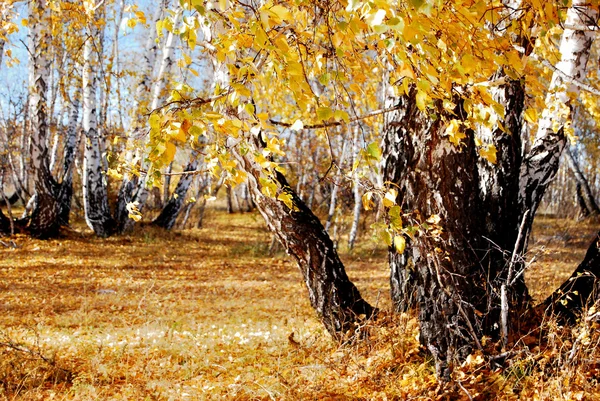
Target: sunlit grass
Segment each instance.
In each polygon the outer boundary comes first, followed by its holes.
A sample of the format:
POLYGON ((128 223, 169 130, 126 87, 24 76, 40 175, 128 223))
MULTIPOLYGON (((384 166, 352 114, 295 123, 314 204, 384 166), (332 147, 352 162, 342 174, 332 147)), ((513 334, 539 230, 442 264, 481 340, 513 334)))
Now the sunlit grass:
MULTIPOLYGON (((475 357, 455 374, 459 386, 440 388, 426 353, 418 347, 418 324, 415 315, 389 315, 388 275, 385 248, 376 248, 366 239, 350 254, 340 245, 349 274, 367 300, 384 310, 378 321, 366 323, 369 336, 357 344, 342 346, 332 341, 311 309, 302 279, 293 261, 281 252, 267 255, 271 238, 258 214, 228 214, 211 210, 204 228, 171 233, 145 226, 130 235, 99 240, 80 224, 57 240, 38 241, 22 236, 15 238, 17 249, 0 249, 0 343, 11 343, 24 349, 0 348, 0 399, 87 400, 95 399, 164 400, 230 399, 235 400, 342 400, 467 399, 467 393, 474 399, 575 399, 593 384, 588 373, 573 373, 574 360, 570 361, 571 371, 557 369, 555 359, 572 351, 574 340, 556 328, 555 341, 550 347, 524 352, 504 370, 492 371, 475 357)), ((547 292, 542 276, 552 280, 548 267, 563 269, 551 255, 563 255, 553 250, 528 275, 534 294, 547 292)), ((569 255, 586 250, 583 240, 577 249, 548 242, 569 255)), ((587 355, 596 352, 590 339, 587 355)))

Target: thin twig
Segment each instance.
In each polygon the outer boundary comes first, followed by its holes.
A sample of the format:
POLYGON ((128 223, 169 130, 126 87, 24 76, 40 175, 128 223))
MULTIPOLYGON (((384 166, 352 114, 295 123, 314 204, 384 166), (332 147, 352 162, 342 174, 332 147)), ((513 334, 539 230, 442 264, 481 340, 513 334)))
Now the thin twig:
MULTIPOLYGON (((403 106, 397 105, 392 107, 376 110, 366 114, 362 116, 351 118, 347 121, 343 121, 327 122, 303 125, 303 129, 316 129, 330 127, 340 126, 352 123, 383 114, 400 109, 403 106)), ((290 127, 294 124, 275 120, 271 119, 268 121, 272 124, 285 127, 290 127)))
MULTIPOLYGON (((539 62, 544 66, 559 74, 562 78, 568 81, 568 82, 577 86, 581 89, 586 91, 597 96, 600 96, 600 89, 595 88, 570 76, 559 69, 553 64, 534 53, 528 54, 528 56, 539 62)), ((512 46, 521 53, 525 54, 525 49, 519 46, 512 46)))
POLYGON ((521 223, 518 234, 517 240, 516 240, 508 270, 507 279, 506 281, 510 287, 515 279, 513 279, 514 267, 516 260, 517 255, 521 252, 521 242, 523 237, 523 233, 525 229, 525 225, 528 220, 528 217, 531 210, 527 209, 523 215, 521 223))

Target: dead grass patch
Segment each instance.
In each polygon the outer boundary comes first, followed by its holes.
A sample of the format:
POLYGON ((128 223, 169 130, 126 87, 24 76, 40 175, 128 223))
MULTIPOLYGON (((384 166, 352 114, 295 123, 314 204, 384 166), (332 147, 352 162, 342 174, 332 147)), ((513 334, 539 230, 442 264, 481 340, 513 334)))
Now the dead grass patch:
MULTIPOLYGON (((596 376, 597 335, 588 323, 588 341, 579 340, 575 357, 566 362, 581 331, 552 328, 546 348, 530 349, 520 343, 519 353, 504 370, 493 370, 476 356, 456 372, 455 385, 440 389, 426 355, 418 346, 418 323, 413 315, 389 315, 387 258, 384 250, 364 241, 350 254, 342 252, 349 274, 367 300, 385 310, 380 320, 368 324, 369 337, 363 342, 343 347, 331 341, 311 309, 301 277, 293 261, 281 253, 266 255, 271 238, 259 216, 252 214, 229 214, 211 211, 204 228, 172 233, 146 226, 129 235, 98 240, 80 224, 58 239, 43 242, 17 235, 15 249, 0 247, 0 330, 4 338, 36 352, 28 355, 9 347, 0 347, 0 398, 15 400, 122 400, 319 400, 492 399, 581 399, 591 399, 596 376)), ((544 245, 548 251, 526 276, 538 300, 559 283, 556 274, 569 275, 587 241, 544 239, 544 233, 565 228, 563 224, 548 220, 544 232, 536 235, 536 246, 544 245)))

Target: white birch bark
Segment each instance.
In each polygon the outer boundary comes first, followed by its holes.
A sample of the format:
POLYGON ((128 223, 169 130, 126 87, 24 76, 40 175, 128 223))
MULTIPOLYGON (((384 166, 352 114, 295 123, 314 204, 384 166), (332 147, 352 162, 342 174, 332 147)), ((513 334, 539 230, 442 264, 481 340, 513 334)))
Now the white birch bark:
POLYGON ((30 2, 30 56, 30 96, 31 130, 31 162, 34 173, 35 201, 33 205, 28 227, 31 234, 38 237, 49 237, 58 234, 58 204, 55 198, 55 183, 50 173, 47 141, 49 129, 48 124, 48 106, 47 99, 48 85, 47 81, 50 71, 51 60, 48 54, 51 39, 49 25, 51 9, 45 0, 36 0, 30 2))
MULTIPOLYGON (((150 109, 153 110, 157 108, 163 92, 166 86, 167 74, 174 62, 173 57, 174 43, 175 35, 172 31, 168 33, 163 49, 161 63, 157 73, 155 82, 152 89, 152 99, 150 109)), ((182 8, 178 7, 173 18, 173 32, 177 29, 183 12, 182 8)))
MULTIPOLYGON (((173 60, 172 56, 174 47, 174 40, 175 36, 172 31, 168 33, 162 52, 162 57, 160 67, 154 84, 152 90, 152 99, 150 109, 153 110, 157 108, 163 91, 166 86, 167 72, 171 67, 173 60)), ((138 203, 138 209, 141 211, 145 205, 149 195, 147 184, 148 176, 138 185, 137 193, 134 200, 138 203)), ((176 30, 182 15, 183 11, 181 7, 178 7, 173 18, 173 31, 176 30)))
POLYGON ((145 46, 145 50, 143 54, 141 66, 142 76, 136 88, 136 99, 139 103, 143 99, 149 99, 149 95, 151 91, 153 71, 158 50, 156 25, 163 15, 164 10, 167 6, 168 0, 161 0, 158 4, 155 10, 145 46))
MULTIPOLYGON (((362 201, 360 187, 360 182, 358 173, 355 169, 352 176, 352 186, 354 204, 353 211, 353 217, 351 229, 349 235, 348 245, 349 249, 353 249, 357 237, 359 224, 362 205, 362 201)), ((352 165, 354 165, 354 158, 357 158, 359 154, 359 127, 357 126, 354 131, 353 140, 353 147, 352 154, 353 156, 352 165)))
POLYGON ((96 79, 95 69, 100 61, 93 42, 99 37, 99 30, 93 10, 89 15, 90 19, 89 24, 91 28, 90 35, 85 42, 83 54, 84 63, 82 76, 83 86, 83 128, 86 138, 83 172, 83 191, 85 218, 87 224, 98 236, 107 237, 113 233, 114 225, 108 204, 106 184, 102 166, 102 153, 97 124, 96 79))
POLYGON ((59 205, 60 209, 59 218, 61 225, 69 225, 72 195, 73 193, 72 182, 74 162, 77 152, 78 134, 78 119, 79 115, 81 90, 78 90, 74 96, 74 98, 70 105, 70 115, 66 133, 65 143, 63 151, 63 155, 60 188, 58 196, 59 205))
MULTIPOLYGON (((538 124, 538 130, 532 146, 521 168, 520 179, 519 201, 523 211, 529 210, 529 215, 532 219, 544 193, 550 183, 555 176, 559 165, 560 158, 566 143, 564 129, 569 117, 563 112, 570 107, 572 99, 576 98, 580 90, 578 86, 570 83, 574 80, 581 81, 586 77, 586 69, 591 47, 595 34, 592 30, 582 28, 595 25, 598 17, 598 11, 591 7, 586 0, 573 0, 572 5, 568 10, 559 50, 561 55, 561 60, 557 65, 550 84, 546 101, 546 107, 538 124)), ((522 249, 527 245, 523 244, 522 249)))
MULTIPOLYGON (((125 8, 124 0, 120 0, 115 6, 115 21, 113 37, 113 55, 112 66, 117 76, 119 76, 120 70, 119 47, 119 34, 120 28, 123 18, 124 6, 125 8)), ((117 78, 115 83, 116 89, 115 89, 118 114, 119 129, 122 130, 124 125, 123 120, 123 112, 121 92, 121 80, 117 78)))
MULTIPOLYGON (((135 89, 135 99, 137 103, 135 109, 135 114, 133 117, 132 129, 134 133, 142 129, 145 123, 142 117, 147 111, 151 92, 153 72, 156 56, 158 50, 156 24, 162 17, 164 10, 167 6, 169 0, 161 0, 157 4, 148 33, 148 37, 146 42, 141 64, 141 77, 135 89)), ((117 231, 123 232, 132 228, 134 222, 128 217, 127 204, 133 200, 136 191, 138 192, 143 191, 137 177, 132 177, 125 172, 119 192, 115 214, 115 219, 118 225, 117 231)), ((140 150, 144 146, 134 146, 133 137, 130 132, 127 139, 125 157, 126 163, 132 163, 136 154, 141 157, 140 150)))

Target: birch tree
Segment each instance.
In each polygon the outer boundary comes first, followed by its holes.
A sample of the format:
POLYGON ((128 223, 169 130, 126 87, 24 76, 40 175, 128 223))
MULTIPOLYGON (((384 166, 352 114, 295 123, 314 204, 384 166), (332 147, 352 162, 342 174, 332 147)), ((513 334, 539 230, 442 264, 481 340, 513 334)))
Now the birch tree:
POLYGON ((93 2, 86 11, 88 15, 90 31, 83 50, 83 71, 82 75, 83 95, 83 129, 86 137, 83 171, 83 191, 85 218, 88 226, 99 236, 106 237, 113 234, 115 223, 111 215, 108 203, 106 179, 105 172, 102 166, 102 161, 101 136, 98 131, 97 121, 96 80, 97 74, 95 70, 99 64, 97 42, 101 34, 99 23, 95 16, 97 6, 93 2))
POLYGON ((49 154, 47 146, 48 130, 47 78, 50 74, 50 58, 48 54, 50 41, 50 20, 51 10, 45 0, 30 1, 30 25, 32 42, 33 46, 30 50, 30 61, 32 82, 30 82, 31 140, 31 159, 34 175, 35 201, 29 217, 28 230, 34 236, 42 238, 56 236, 60 225, 58 217, 59 211, 59 205, 56 198, 57 185, 49 170, 49 154))

